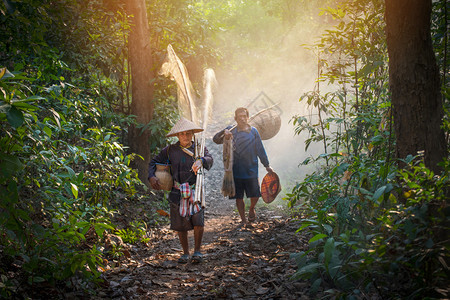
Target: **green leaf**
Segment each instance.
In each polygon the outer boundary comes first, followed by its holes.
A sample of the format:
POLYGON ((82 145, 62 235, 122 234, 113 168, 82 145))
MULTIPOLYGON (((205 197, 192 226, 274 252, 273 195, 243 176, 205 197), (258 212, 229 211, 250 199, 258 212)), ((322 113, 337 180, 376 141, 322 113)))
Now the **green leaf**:
POLYGON ((43 278, 38 276, 34 277, 33 278, 33 283, 41 283, 47 281, 43 278))
POLYGON ((11 106, 7 113, 7 119, 11 126, 17 129, 19 127, 24 123, 24 117, 22 112, 15 107, 13 106, 11 106))
POLYGON ((335 242, 333 238, 328 238, 328 239, 325 244, 324 249, 325 260, 325 264, 327 267, 333 255, 335 248, 335 242))
POLYGON ((53 114, 56 122, 59 129, 61 129, 60 120, 61 118, 59 114, 52 108, 50 110, 53 114))
POLYGON ((38 109, 37 107, 26 102, 24 101, 26 100, 21 100, 19 101, 14 101, 12 104, 14 107, 19 108, 22 110, 30 111, 34 111, 38 109))
POLYGON ((84 173, 82 172, 80 172, 77 177, 76 180, 78 184, 81 184, 84 177, 84 173))
POLYGON ((311 286, 311 291, 313 292, 317 292, 321 284, 322 280, 323 279, 319 278, 315 280, 311 286))
POLYGON ((95 261, 89 260, 87 262, 91 271, 97 276, 98 273, 96 264, 93 262, 95 261))
POLYGON ((301 226, 300 225, 300 229, 299 227, 296 232, 299 232, 304 229, 312 225, 311 224, 310 222, 303 222, 301 226))
POLYGON ((112 226, 108 224, 104 223, 96 223, 95 226, 101 227, 105 229, 113 230, 116 229, 112 226))
POLYGON ((73 169, 68 166, 65 166, 65 167, 69 174, 70 178, 75 178, 76 176, 76 174, 73 169))
POLYGON ((23 168, 23 165, 18 157, 11 155, 2 155, 0 158, 1 159, 0 166, 0 171, 5 177, 9 177, 15 174, 23 168))
POLYGON ((309 164, 310 160, 311 162, 311 157, 307 157, 301 164, 301 165, 305 165, 309 164))
POLYGON ((32 96, 31 96, 25 99, 28 101, 33 100, 43 100, 47 99, 41 96, 35 95, 34 95, 32 96))
POLYGON ((323 266, 321 263, 311 263, 307 265, 306 265, 301 268, 299 268, 295 274, 296 276, 300 276, 304 274, 309 274, 317 272, 317 270, 323 266))
POLYGON ((46 125, 43 129, 43 130, 51 139, 52 134, 52 130, 48 127, 46 125))
POLYGON ((14 76, 14 74, 13 74, 6 69, 7 68, 2 68, 0 72, 0 80, 11 78, 15 77, 14 76))
POLYGON ((78 188, 75 184, 71 183, 70 182, 72 194, 74 195, 74 198, 78 198, 78 188))
POLYGON ((94 228, 97 234, 100 238, 103 236, 103 232, 108 229, 113 230, 115 229, 111 226, 107 224, 101 223, 96 223, 94 226, 94 228))
POLYGON ((317 234, 309 240, 309 243, 311 243, 321 239, 327 237, 327 235, 322 233, 318 233, 320 234, 317 234))
POLYGON ((386 186, 381 186, 383 187, 378 188, 376 192, 374 194, 372 200, 374 201, 378 201, 378 200, 384 193, 386 189, 386 186))
POLYGON ((73 261, 71 265, 71 269, 72 273, 76 273, 74 272, 78 269, 79 263, 77 261, 73 261))
POLYGON ((290 254, 290 258, 292 258, 296 263, 298 267, 301 267, 305 265, 307 261, 306 255, 307 255, 304 251, 300 251, 300 252, 290 254))
MULTIPOLYGON (((0 107, 0 113, 5 115, 6 117, 6 114, 10 108, 12 106, 9 104, 1 104, 0 107)), ((4 120, 4 116, 2 116, 2 118, 0 120, 4 120)))
POLYGON ((30 220, 30 217, 28 213, 24 210, 20 209, 16 209, 15 214, 23 220, 28 221, 30 220))
POLYGON ((324 228, 328 234, 332 234, 331 233, 333 230, 332 226, 331 226, 327 224, 322 225, 324 226, 324 228))

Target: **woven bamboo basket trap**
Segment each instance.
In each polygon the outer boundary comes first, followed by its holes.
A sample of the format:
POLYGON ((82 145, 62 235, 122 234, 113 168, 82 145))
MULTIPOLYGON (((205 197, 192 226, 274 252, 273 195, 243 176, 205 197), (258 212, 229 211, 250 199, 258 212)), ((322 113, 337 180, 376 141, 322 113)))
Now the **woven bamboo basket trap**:
POLYGON ((281 125, 281 120, 279 112, 273 109, 267 109, 251 117, 249 121, 249 124, 257 129, 259 133, 262 140, 267 140, 275 136, 279 132, 281 125))

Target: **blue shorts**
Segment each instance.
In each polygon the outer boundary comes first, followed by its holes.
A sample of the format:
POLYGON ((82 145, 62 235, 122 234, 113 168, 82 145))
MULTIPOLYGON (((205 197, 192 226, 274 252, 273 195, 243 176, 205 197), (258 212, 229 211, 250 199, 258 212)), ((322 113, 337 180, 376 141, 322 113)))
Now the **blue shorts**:
POLYGON ((260 191, 260 187, 258 178, 254 178, 244 179, 234 178, 235 188, 235 196, 231 197, 228 198, 231 199, 243 199, 244 197, 244 191, 246 196, 248 198, 260 197, 261 195, 260 191))

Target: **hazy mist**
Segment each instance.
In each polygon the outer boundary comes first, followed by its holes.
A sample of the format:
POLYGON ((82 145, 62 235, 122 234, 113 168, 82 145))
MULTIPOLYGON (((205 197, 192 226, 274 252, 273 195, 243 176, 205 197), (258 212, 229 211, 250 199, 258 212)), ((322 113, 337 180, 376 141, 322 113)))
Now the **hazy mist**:
MULTIPOLYGON (((281 110, 282 125, 278 134, 273 138, 263 141, 271 166, 280 177, 283 190, 278 198, 283 197, 285 193, 290 191, 294 184, 300 181, 306 174, 314 170, 314 166, 299 166, 308 156, 315 155, 323 152, 321 145, 311 145, 306 153, 304 143, 306 135, 295 135, 291 119, 296 115, 308 115, 311 111, 303 102, 299 102, 300 95, 314 89, 317 71, 317 59, 314 53, 302 46, 302 44, 309 44, 314 42, 321 32, 311 33, 311 27, 298 25, 288 31, 283 29, 280 23, 280 35, 268 35, 266 40, 258 36, 260 42, 250 49, 238 48, 232 57, 233 61, 222 68, 215 69, 217 79, 219 86, 214 98, 213 123, 217 126, 212 126, 208 131, 211 136, 216 131, 234 123, 234 111, 237 107, 246 106, 263 91, 274 103, 278 103, 281 110)), ((267 171, 259 164, 260 181, 267 171)), ((222 168, 221 154, 218 153, 217 162, 222 168)), ((228 45, 223 46, 229 47, 231 36, 227 36, 228 45)), ((250 115, 257 113, 249 107, 250 115)))

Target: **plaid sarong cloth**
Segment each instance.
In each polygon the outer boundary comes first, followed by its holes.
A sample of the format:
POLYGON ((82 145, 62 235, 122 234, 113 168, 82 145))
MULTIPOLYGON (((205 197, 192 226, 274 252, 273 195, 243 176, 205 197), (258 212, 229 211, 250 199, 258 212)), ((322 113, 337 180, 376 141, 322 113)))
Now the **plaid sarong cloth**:
POLYGON ((180 216, 184 217, 193 215, 201 210, 201 208, 200 203, 194 203, 195 188, 195 184, 193 185, 189 185, 189 183, 185 183, 181 184, 175 181, 174 187, 180 190, 181 195, 179 211, 180 212, 180 216))

